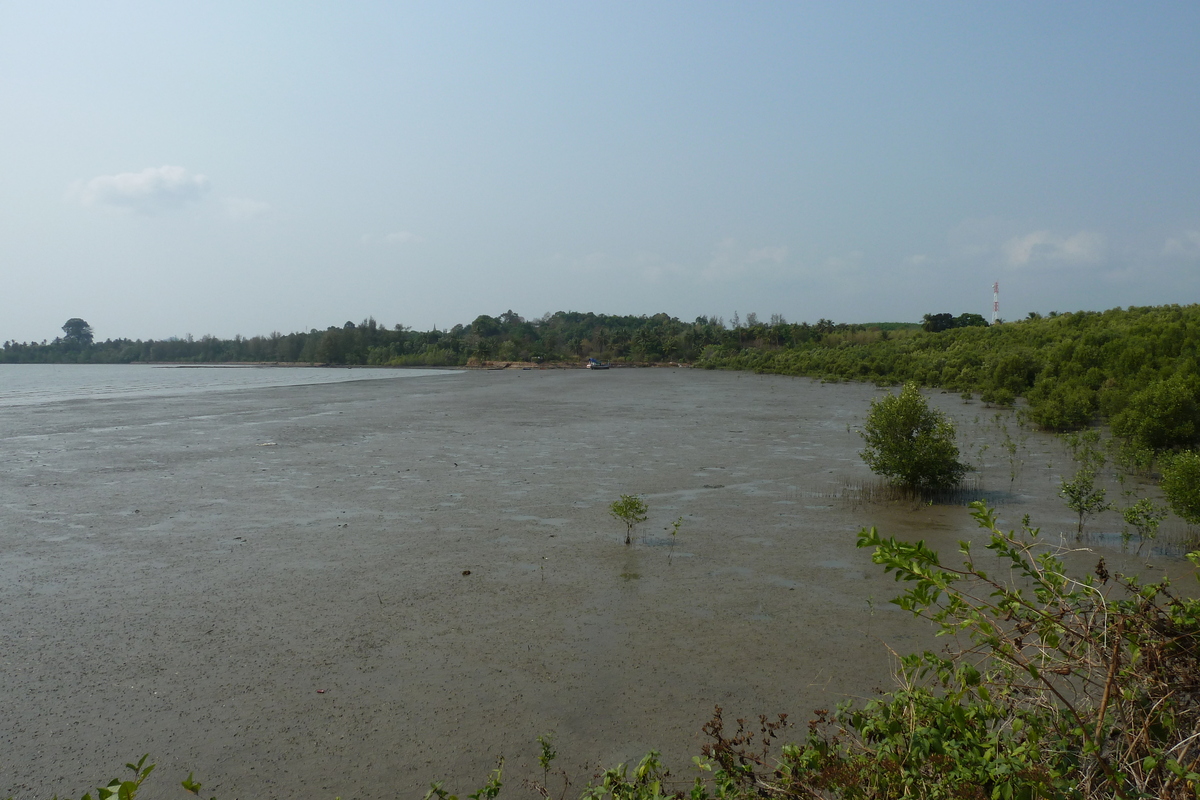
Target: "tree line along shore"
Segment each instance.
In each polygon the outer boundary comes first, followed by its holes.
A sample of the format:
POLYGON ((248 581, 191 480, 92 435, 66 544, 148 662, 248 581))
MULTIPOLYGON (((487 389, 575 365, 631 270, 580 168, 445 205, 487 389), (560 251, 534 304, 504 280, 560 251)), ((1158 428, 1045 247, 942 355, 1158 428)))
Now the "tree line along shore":
POLYGON ((416 331, 400 324, 390 328, 371 319, 320 330, 227 339, 210 336, 146 340, 112 339, 97 342, 84 319, 68 320, 62 337, 43 343, 4 342, 0 363, 274 363, 393 366, 464 366, 489 362, 575 363, 590 357, 617 363, 683 363, 698 366, 895 385, 907 382, 979 397, 985 402, 1005 407, 1024 397, 1029 420, 1047 431, 1073 431, 1107 420, 1117 435, 1153 450, 1192 446, 1200 434, 1200 361, 1200 304, 1054 313, 989 326, 979 315, 926 314, 923 323, 788 323, 778 314, 763 322, 754 314, 730 320, 702 316, 689 323, 664 314, 632 317, 562 311, 530 320, 510 311, 445 330, 416 331))
POLYGON ((729 325, 721 317, 699 317, 690 324, 662 313, 651 316, 622 316, 560 311, 530 321, 510 310, 497 316, 481 315, 468 325, 458 325, 446 330, 417 331, 400 324, 389 327, 372 318, 319 330, 227 339, 185 336, 158 340, 111 339, 95 342, 89 324, 76 317, 63 326, 65 335, 50 342, 32 343, 4 342, 0 363, 256 362, 392 366, 460 366, 487 361, 575 362, 588 357, 628 363, 697 361, 711 348, 792 347, 819 341, 830 333, 874 330, 919 329, 921 324, 877 323, 866 325, 837 324, 823 318, 815 324, 785 322, 779 314, 763 323, 752 313, 743 322, 736 314, 729 325))

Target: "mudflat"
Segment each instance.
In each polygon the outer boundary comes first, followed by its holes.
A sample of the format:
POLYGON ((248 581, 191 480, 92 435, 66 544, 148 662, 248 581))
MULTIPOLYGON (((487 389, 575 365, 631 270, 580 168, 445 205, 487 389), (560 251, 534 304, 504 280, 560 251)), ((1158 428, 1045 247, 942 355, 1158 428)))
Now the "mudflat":
MULTIPOLYGON (((596 768, 633 760, 655 747, 684 779, 704 740, 700 728, 720 703, 728 719, 787 711, 800 726, 814 710, 891 685, 889 646, 902 652, 927 644, 928 630, 885 601, 899 590, 853 543, 861 526, 930 541, 948 551, 975 528, 963 507, 862 504, 847 500, 847 486, 872 479, 859 458, 859 426, 877 387, 685 369, 618 369, 607 371, 500 371, 154 398, 65 402, 0 410, 0 796, 78 795, 146 751, 159 765, 153 784, 168 788, 194 770, 206 797, 413 797, 441 778, 455 791, 474 789, 503 755, 509 782, 537 774, 535 736, 553 730, 560 761, 580 787, 596 768), (622 493, 644 495, 651 512, 629 548, 607 506, 622 493), (666 529, 682 516, 675 541, 666 529)), ((1051 438, 1024 439, 1019 481, 995 450, 983 449, 976 480, 995 491, 1014 521, 1027 512, 1044 525, 1072 525, 1054 494, 1063 456, 1051 438)), ((991 411, 936 394, 972 447, 992 435, 991 411)))

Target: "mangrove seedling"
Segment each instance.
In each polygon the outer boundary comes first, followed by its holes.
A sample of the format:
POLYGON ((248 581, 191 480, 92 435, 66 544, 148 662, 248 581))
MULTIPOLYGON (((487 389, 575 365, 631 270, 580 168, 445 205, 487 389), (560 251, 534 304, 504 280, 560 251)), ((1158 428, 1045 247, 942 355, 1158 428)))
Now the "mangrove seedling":
POLYGON ((668 558, 668 563, 670 566, 677 534, 683 522, 683 517, 680 517, 671 524, 669 530, 671 537, 671 546, 668 558))
MULTIPOLYGON (((533 781, 525 781, 526 785, 533 789, 545 800, 550 800, 551 796, 549 788, 549 775, 553 761, 558 755, 553 743, 551 732, 537 736, 541 751, 537 760, 543 771, 543 781, 539 784, 533 781)), ((562 770, 555 770, 563 778, 563 785, 559 800, 565 798, 571 782, 566 772, 562 770)))
POLYGON ((622 494, 618 500, 613 502, 609 509, 611 515, 626 526, 625 545, 630 545, 632 541, 632 533, 635 527, 647 519, 648 508, 645 502, 638 496, 622 494))
MULTIPOLYGON (((1129 530, 1130 526, 1136 531, 1139 538, 1138 554, 1145 542, 1155 538, 1159 526, 1166 517, 1168 512, 1167 508, 1158 505, 1148 498, 1142 498, 1131 504, 1121 509, 1123 519, 1127 526, 1123 531, 1122 536, 1123 545, 1127 545, 1130 534, 1129 530)), ((1131 492, 1125 492, 1126 496, 1131 498, 1135 495, 1131 492)))
POLYGON ((1095 487, 1096 473, 1089 467, 1085 466, 1079 469, 1071 480, 1062 479, 1060 485, 1060 494, 1065 500, 1068 507, 1078 515, 1077 539, 1082 537, 1085 519, 1110 508, 1110 504, 1106 501, 1106 489, 1095 487))

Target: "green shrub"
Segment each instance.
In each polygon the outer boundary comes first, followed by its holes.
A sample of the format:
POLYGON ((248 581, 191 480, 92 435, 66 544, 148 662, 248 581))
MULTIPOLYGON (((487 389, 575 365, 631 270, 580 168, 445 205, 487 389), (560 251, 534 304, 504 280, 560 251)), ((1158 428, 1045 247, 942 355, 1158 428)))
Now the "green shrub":
POLYGON ((1200 454, 1193 451, 1186 451, 1166 460, 1162 468, 1162 490, 1172 511, 1191 525, 1200 525, 1200 454))
POLYGON ((861 435, 866 443, 860 454, 872 471, 902 486, 918 489, 946 488, 959 484, 968 467, 959 461, 959 451, 955 443, 955 429, 945 415, 929 408, 915 383, 904 384, 899 395, 890 395, 873 401, 861 435))
POLYGON ((988 385, 981 393, 980 400, 988 404, 1003 407, 1009 407, 1015 404, 1016 396, 1009 388, 992 385, 988 385))
POLYGON ((1042 396, 1033 393, 1030 398, 1031 407, 1029 414, 1031 420, 1044 429, 1056 431, 1072 431, 1080 429, 1092 424, 1097 412, 1097 393, 1085 386, 1072 383, 1055 382, 1052 388, 1042 396))
POLYGON ((1160 381, 1132 395, 1126 408, 1112 419, 1112 429, 1115 434, 1153 450, 1192 446, 1200 437, 1200 402, 1196 399, 1200 391, 1200 380, 1193 375, 1185 376, 1178 375, 1166 381, 1160 381))

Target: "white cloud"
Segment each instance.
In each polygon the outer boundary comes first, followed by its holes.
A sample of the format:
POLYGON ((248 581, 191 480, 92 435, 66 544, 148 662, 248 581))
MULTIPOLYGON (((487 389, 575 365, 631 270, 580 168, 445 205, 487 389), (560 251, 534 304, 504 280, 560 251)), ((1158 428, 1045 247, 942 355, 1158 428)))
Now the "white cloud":
POLYGON ((1200 231, 1194 230, 1184 231, 1180 236, 1170 238, 1164 243, 1163 254, 1169 257, 1182 258, 1193 260, 1200 259, 1200 231))
POLYGON ((700 274, 701 279, 707 281, 733 279, 752 271, 759 271, 778 266, 784 262, 788 254, 787 248, 782 246, 769 246, 757 248, 743 248, 732 238, 726 238, 718 243, 707 266, 700 274))
POLYGON ((272 209, 268 203, 246 198, 226 197, 223 202, 227 216, 235 220, 244 221, 260 217, 268 213, 272 209))
POLYGON ((922 266, 930 263, 931 259, 925 254, 914 254, 904 259, 904 263, 911 266, 922 266))
POLYGON ((178 208, 198 200, 209 190, 209 180, 203 175, 190 173, 182 167, 166 165, 161 167, 144 169, 140 172, 98 176, 83 184, 74 188, 73 192, 84 205, 127 208, 146 213, 178 208))
POLYGON ((1003 250, 1008 263, 1012 267, 1019 268, 1039 266, 1070 266, 1095 263, 1103 258, 1106 246, 1104 237, 1097 232, 1082 231, 1069 236, 1062 236, 1043 230, 1010 239, 1004 244, 1003 250))

